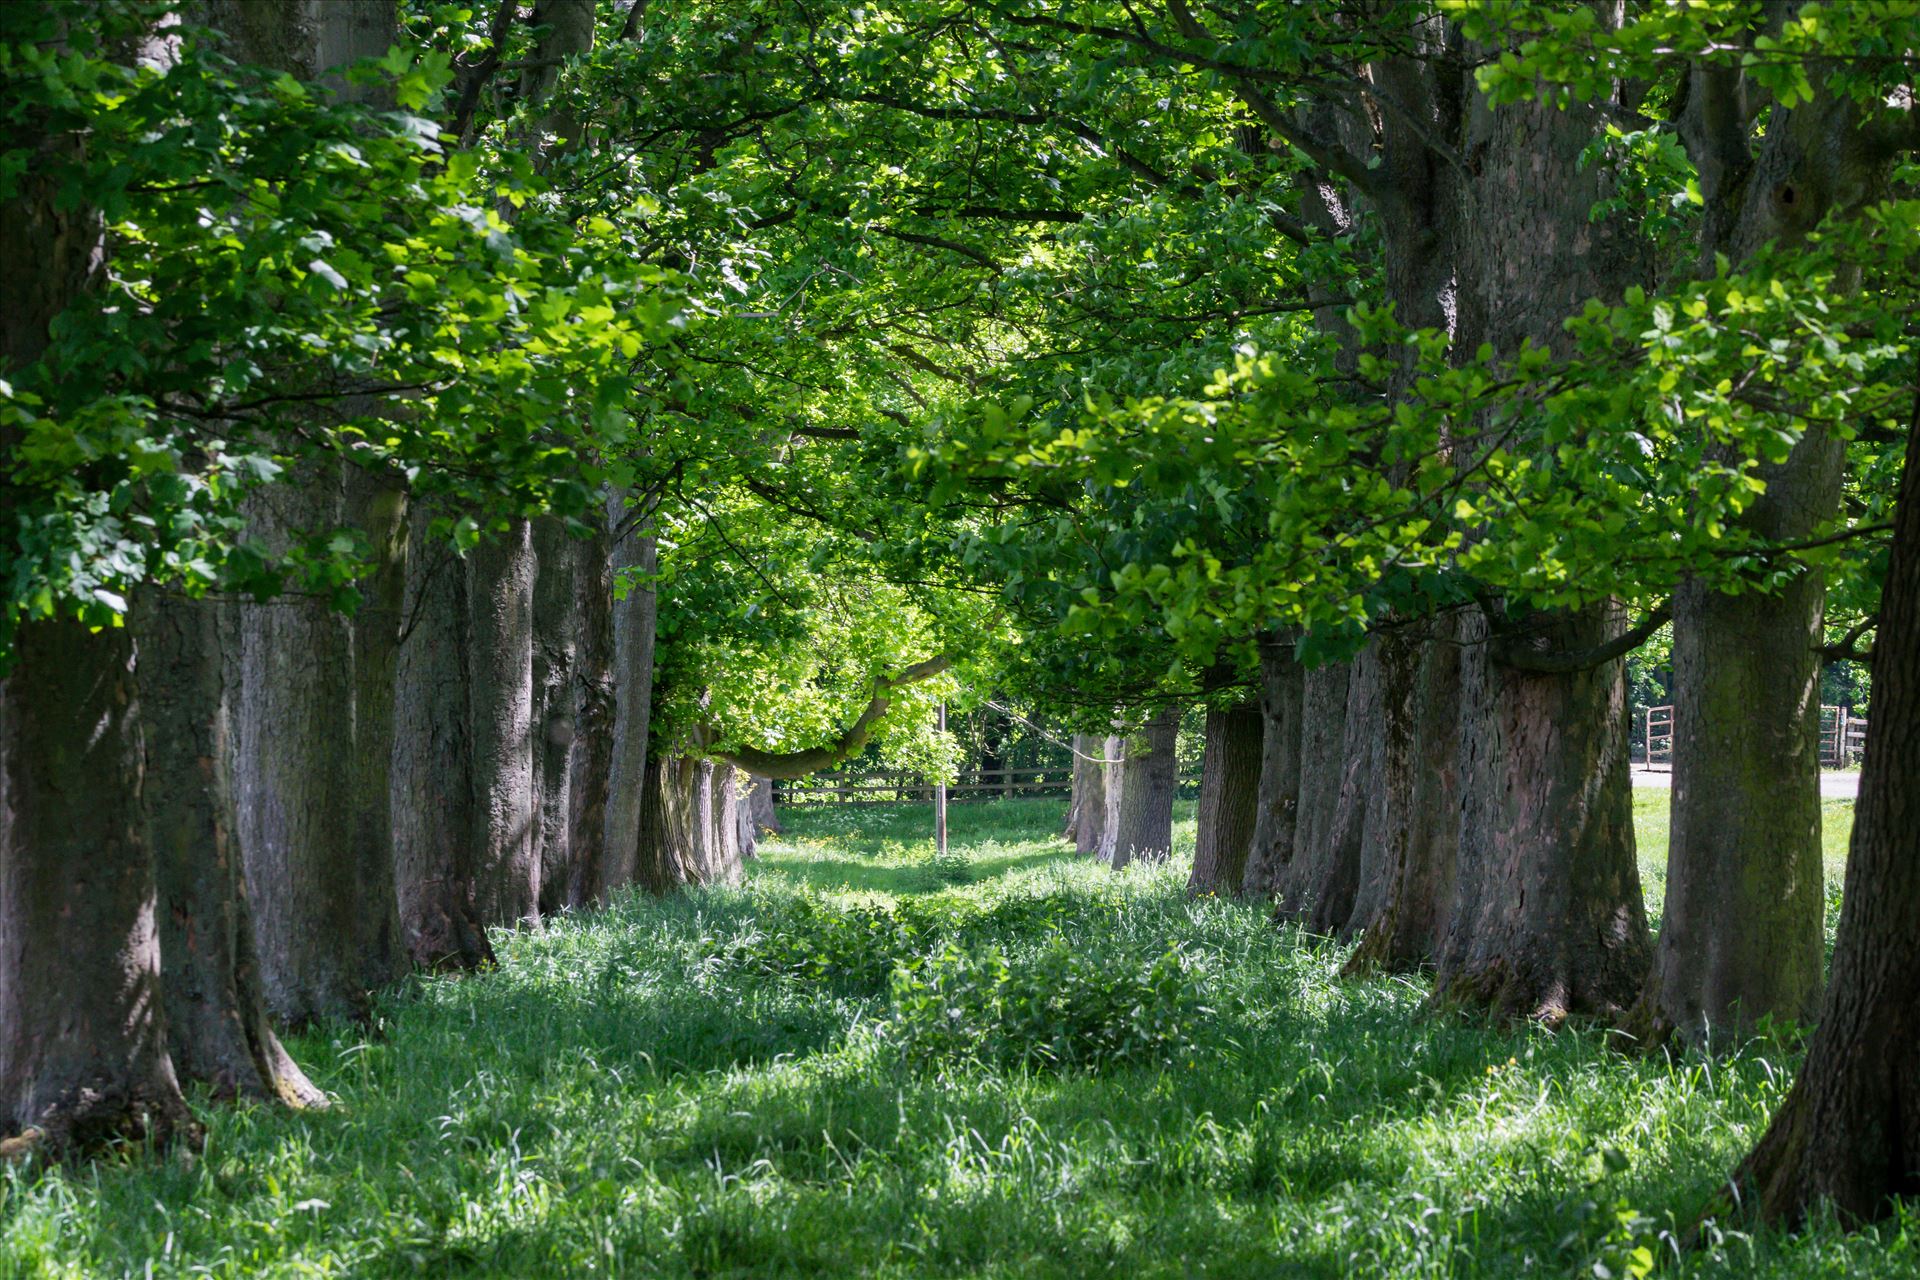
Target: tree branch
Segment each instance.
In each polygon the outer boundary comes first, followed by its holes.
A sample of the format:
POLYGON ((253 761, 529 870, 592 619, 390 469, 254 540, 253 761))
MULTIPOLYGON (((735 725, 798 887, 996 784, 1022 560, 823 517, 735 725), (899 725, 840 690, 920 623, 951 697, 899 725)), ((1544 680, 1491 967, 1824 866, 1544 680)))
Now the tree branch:
POLYGON ((1850 661, 1870 664, 1873 659, 1873 648, 1858 649, 1858 642, 1867 632, 1876 628, 1879 622, 1878 612, 1867 616, 1847 631, 1842 640, 1834 644, 1815 646, 1815 652, 1821 656, 1823 665, 1844 661, 1850 661))
POLYGON ((1493 642, 1492 652, 1495 662, 1508 668, 1543 674, 1569 674, 1589 670, 1621 657, 1642 644, 1672 617, 1672 602, 1670 598, 1656 608, 1636 626, 1612 640, 1584 650, 1541 653, 1518 648, 1513 636, 1497 637, 1493 642))
MULTIPOLYGON (((826 746, 797 751, 776 753, 749 747, 707 753, 713 758, 760 776, 785 780, 797 779, 835 766, 863 750, 875 725, 888 712, 893 692, 938 676, 951 667, 951 659, 944 654, 907 667, 897 675, 876 677, 869 703, 846 731, 826 746)), ((701 733, 709 738, 718 736, 711 726, 701 726, 701 733)))
MULTIPOLYGON (((1222 68, 1235 84, 1238 96, 1271 132, 1309 157, 1314 163, 1346 180, 1365 193, 1378 194, 1382 181, 1381 175, 1367 166, 1364 158, 1336 144, 1315 136, 1288 118, 1258 87, 1246 68, 1222 68)), ((1191 12, 1185 0, 1167 0, 1167 8, 1176 28, 1187 38, 1219 43, 1191 12)))

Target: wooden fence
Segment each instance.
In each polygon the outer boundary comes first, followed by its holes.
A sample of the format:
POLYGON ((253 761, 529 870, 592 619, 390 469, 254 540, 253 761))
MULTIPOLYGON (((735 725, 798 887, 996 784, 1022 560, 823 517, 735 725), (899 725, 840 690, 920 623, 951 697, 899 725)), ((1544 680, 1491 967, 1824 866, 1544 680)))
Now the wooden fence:
MULTIPOLYGON (((870 804, 933 800, 934 784, 919 775, 870 771, 861 773, 823 773, 804 780, 775 783, 775 802, 784 804, 809 803, 870 804)), ((1027 795, 1070 795, 1072 780, 1070 764, 1006 769, 962 771, 947 789, 950 802, 986 800, 1027 795)), ((1199 781, 1198 773, 1183 769, 1176 780, 1180 794, 1189 794, 1199 781)))
MULTIPOLYGON (((785 803, 889 803, 905 801, 931 802, 934 784, 920 775, 870 771, 859 773, 824 773, 805 780, 778 783, 775 800, 785 803)), ((947 788, 950 801, 980 800, 1021 795, 1068 794, 1071 789, 1071 765, 1064 765, 964 771, 947 788)))
MULTIPOLYGON (((1829 768, 1847 768, 1858 764, 1864 751, 1867 721, 1852 714, 1848 708, 1823 705, 1820 709, 1820 764, 1829 768)), ((1640 708, 1635 727, 1634 762, 1654 770, 1671 770, 1673 758, 1674 708, 1670 705, 1640 708)))

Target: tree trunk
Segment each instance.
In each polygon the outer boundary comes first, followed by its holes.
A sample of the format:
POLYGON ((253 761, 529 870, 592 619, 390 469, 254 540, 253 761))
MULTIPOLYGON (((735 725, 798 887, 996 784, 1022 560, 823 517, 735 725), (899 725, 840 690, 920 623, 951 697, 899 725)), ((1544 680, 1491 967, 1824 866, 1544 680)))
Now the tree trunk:
POLYGON ((581 564, 580 549, 557 517, 542 517, 532 524, 536 569, 533 592, 532 713, 536 814, 535 838, 540 910, 543 914, 570 906, 570 890, 576 877, 571 839, 573 827, 573 754, 578 740, 576 695, 579 631, 577 575, 581 564))
POLYGON ((775 802, 773 779, 754 774, 754 787, 750 805, 753 823, 761 834, 776 834, 782 831, 775 802))
MULTIPOLYGON (((35 1146, 60 1151, 122 1136, 195 1136, 169 1055, 160 987, 153 862, 143 828, 141 776, 143 747, 133 670, 131 633, 61 619, 24 622, 12 638, 16 666, 0 680, 0 1158, 35 1146)), ((44 354, 51 324, 85 289, 100 261, 101 223, 94 209, 62 205, 52 182, 29 168, 0 210, 0 372, 12 379, 44 354)), ((10 458, 17 441, 0 425, 0 511, 14 511, 10 458)), ((78 146, 78 141, 44 136, 22 140, 51 150, 78 146)))
POLYGON ((1200 792, 1197 808, 1195 856, 1188 887, 1189 894, 1239 895, 1254 836, 1259 808, 1265 717, 1253 706, 1208 707, 1200 792))
POLYGON ((739 799, 737 786, 739 771, 731 763, 719 762, 711 765, 711 833, 705 883, 734 883, 740 878, 742 853, 739 838, 739 799))
POLYGON ((410 967, 404 932, 400 925, 396 889, 391 761, 395 732, 397 674, 410 544, 409 500, 397 475, 345 466, 343 518, 366 537, 372 554, 371 572, 358 583, 362 599, 351 620, 353 703, 350 786, 352 858, 355 868, 353 911, 357 922, 351 941, 358 954, 358 981, 370 991, 396 981, 410 967))
MULTIPOLYGON (((1904 463, 1892 552, 1884 583, 1873 668, 1874 698, 1830 981, 1805 1063, 1764 1137, 1736 1174, 1771 1223, 1798 1224, 1822 1201, 1830 1201, 1844 1219, 1858 1221, 1890 1213, 1893 1198, 1920 1194, 1920 1032, 1920 846, 1920 796, 1912 782, 1920 773, 1920 463, 1910 448, 1904 463)), ((1920 435, 1920 408, 1913 427, 1920 435)))
POLYGON ((757 799, 769 784, 766 780, 741 773, 736 776, 735 831, 735 838, 740 858, 744 859, 756 857, 759 832, 755 811, 757 799))
POLYGON ((1121 798, 1114 824, 1111 864, 1118 869, 1136 860, 1160 860, 1170 856, 1172 847, 1172 812, 1177 784, 1176 740, 1180 716, 1179 707, 1169 706, 1157 712, 1129 737, 1120 785, 1121 798))
POLYGON ((1069 826, 1076 853, 1101 856, 1109 829, 1106 781, 1112 768, 1104 763, 1110 738, 1091 734, 1075 734, 1073 741, 1074 758, 1069 826))
POLYGON ((1293 922, 1312 934, 1332 935, 1344 930, 1353 912, 1373 769, 1380 680, 1377 641, 1371 641, 1351 663, 1308 672, 1304 701, 1308 725, 1303 735, 1300 825, 1296 835, 1295 856, 1280 879, 1275 918, 1293 922))
MULTIPOLYGON (((1527 653, 1592 649, 1623 631, 1619 609, 1603 605, 1520 618, 1521 636, 1487 635, 1484 616, 1462 624, 1491 642, 1465 649, 1462 660, 1462 803, 1454 913, 1437 959, 1436 992, 1444 1000, 1488 1004, 1497 1012, 1557 1022, 1571 1012, 1614 1013, 1638 993, 1651 957, 1634 851, 1623 660, 1611 661, 1582 672, 1550 674, 1519 669, 1527 653)), ((1478 163, 1461 223, 1459 350, 1483 341, 1508 356, 1527 342, 1558 353, 1568 346, 1563 322, 1593 298, 1615 299, 1630 287, 1653 283, 1648 239, 1618 215, 1594 219, 1595 203, 1614 193, 1612 170, 1585 159, 1604 122, 1592 107, 1536 102, 1498 107, 1477 99, 1467 136, 1478 163)))
POLYGON ((655 794, 656 780, 649 779, 648 760, 656 614, 654 587, 633 585, 622 597, 619 578, 649 577, 657 567, 655 539, 629 530, 622 537, 618 530, 628 516, 625 494, 614 494, 609 501, 610 527, 616 532, 611 557, 617 585, 613 609, 615 715, 606 826, 606 856, 602 895, 636 880, 650 888, 653 871, 639 867, 645 802, 655 794))
POLYGON ((535 564, 529 520, 515 519, 504 534, 485 539, 467 556, 468 694, 472 740, 472 779, 477 847, 474 887, 479 918, 488 925, 539 925, 539 863, 535 832, 533 700, 533 591, 535 564))
MULTIPOLYGON (((1463 787, 1457 884, 1449 930, 1437 956, 1436 1000, 1487 1005, 1499 1014, 1557 1023, 1571 1013, 1614 1014, 1629 1003, 1646 977, 1651 951, 1633 848, 1622 659, 1573 674, 1537 674, 1502 665, 1487 637, 1486 621, 1476 617, 1467 621, 1462 661, 1463 787)), ((1531 620, 1535 643, 1543 652, 1585 650, 1610 640, 1622 631, 1620 611, 1611 605, 1536 616, 1531 620)))
POLYGON ((1090 797, 1084 777, 1092 766, 1083 757, 1083 753, 1092 754, 1086 747, 1089 735, 1075 733, 1072 744, 1073 758, 1071 764, 1069 805, 1062 831, 1062 838, 1078 847, 1083 809, 1090 797))
POLYGON ((1255 816, 1246 862, 1237 891, 1245 896, 1272 897, 1295 854, 1299 825, 1303 754, 1305 678, 1292 641, 1270 636, 1263 639, 1259 649, 1261 734, 1255 816))
POLYGON ((139 649, 140 707, 144 741, 144 831, 154 857, 163 997, 172 1059, 179 1078, 209 1084, 217 1097, 271 1097, 296 1107, 325 1106, 325 1099, 287 1054, 270 1025, 242 869, 230 768, 230 709, 224 648, 237 637, 237 617, 219 604, 144 590, 136 597, 130 620, 139 649))
POLYGON ((1379 848, 1362 850, 1360 886, 1348 931, 1364 935, 1348 963, 1349 973, 1411 970, 1426 964, 1444 936, 1454 890, 1459 826, 1460 660, 1459 617, 1444 614, 1406 632, 1381 637, 1381 661, 1394 668, 1382 684, 1378 775, 1372 789, 1377 808, 1369 815, 1368 831, 1383 833, 1379 848))
POLYGON ((717 819, 717 788, 716 765, 710 760, 701 759, 695 762, 693 777, 694 842, 689 861, 693 869, 695 883, 706 883, 713 877, 721 856, 715 842, 719 826, 717 819))
POLYGON ((655 757, 646 763, 644 801, 639 807, 640 828, 634 882, 650 893, 662 896, 699 879, 699 869, 694 860, 699 841, 696 799, 696 772, 698 762, 688 757, 655 757))
MULTIPOLYGON (((1682 583, 1674 599, 1674 768, 1666 898, 1656 962, 1637 1022, 1654 1040, 1671 1030, 1696 1043, 1721 1030, 1737 1037, 1769 1015, 1806 1020, 1818 1004, 1825 938, 1818 746, 1818 663, 1812 648, 1821 635, 1824 586, 1820 568, 1813 565, 1771 594, 1720 595, 1691 580, 1682 583)), ((1695 71, 1682 133, 1701 165, 1706 207, 1702 270, 1712 271, 1720 254, 1740 265, 1769 241, 1789 250, 1829 216, 1844 215, 1886 195, 1897 150, 1875 142, 1851 93, 1831 89, 1816 68, 1817 94, 1793 109, 1775 108, 1755 151, 1730 155, 1715 144, 1710 116, 1729 83, 1695 71)), ((1758 468, 1767 487, 1738 522, 1764 540, 1791 543, 1814 535, 1839 508, 1844 447, 1815 422, 1783 462, 1758 468)))
MULTIPOLYGON (((365 1017, 370 990, 397 977, 405 965, 394 889, 388 764, 393 728, 393 679, 405 566, 405 498, 389 479, 331 459, 301 465, 287 482, 261 493, 251 504, 259 535, 272 546, 298 535, 356 526, 366 535, 375 555, 375 573, 362 585, 365 605, 351 620, 313 598, 291 596, 247 608, 242 616, 233 770, 241 850, 269 1006, 281 1021, 295 1025, 321 1017, 365 1017)), ((255 6, 220 0, 209 15, 214 25, 230 32, 240 59, 308 78, 387 49, 396 27, 393 0, 356 0, 323 6, 255 6)), ((333 78, 329 88, 349 100, 368 100, 371 90, 333 78)))
MULTIPOLYGON (((392 738, 379 732, 390 720, 391 682, 382 680, 379 652, 355 653, 355 622, 318 597, 283 595, 274 601, 241 606, 238 672, 227 681, 236 696, 232 764, 240 845, 268 1004, 284 1026, 330 1017, 366 1017, 371 989, 398 975, 396 901, 388 835, 378 819, 387 807, 364 794, 392 749, 392 738)), ((299 480, 260 492, 251 503, 254 529, 271 545, 284 545, 295 533, 333 530, 343 523, 341 464, 321 462, 302 468, 299 480)))
POLYGON ((397 715, 391 774, 395 830, 395 873, 405 938, 415 963, 427 969, 474 970, 495 960, 476 903, 476 837, 471 769, 472 751, 468 709, 466 571, 450 546, 426 540, 426 518, 413 527, 406 615, 411 629, 402 646, 396 680, 397 715))
POLYGON ((1125 763, 1128 741, 1125 736, 1114 734, 1100 740, 1101 770, 1100 798, 1102 802, 1101 819, 1096 831, 1096 842, 1089 851, 1097 860, 1109 864, 1113 862, 1126 776, 1125 763))
POLYGON ((606 534, 599 532, 577 545, 578 564, 574 582, 576 592, 577 646, 574 676, 575 740, 573 748, 568 845, 572 857, 565 904, 578 909, 602 900, 606 886, 608 801, 613 755, 616 700, 612 668, 614 651, 611 563, 606 534))
MULTIPOLYGON (((1645 994, 1640 1029, 1652 1041, 1674 1031, 1696 1045, 1714 1037, 1742 1037, 1769 1015, 1809 1023, 1817 1010, 1825 955, 1819 747, 1819 663, 1813 648, 1821 642, 1823 586, 1818 570, 1802 573, 1776 594, 1724 595, 1687 580, 1675 593, 1673 650, 1675 735, 1666 893, 1654 969, 1645 994)), ((1807 536, 1818 520, 1810 510, 1807 527, 1796 534, 1775 530, 1765 536, 1785 540, 1807 536)), ((1821 481, 1838 478, 1838 465, 1810 470, 1821 481)), ((1763 503, 1777 499, 1771 479, 1763 503)), ((1778 480, 1798 479, 1790 466, 1778 480)))
POLYGON ((14 639, 17 665, 0 690, 0 1137, 0 1158, 28 1148, 86 1149, 119 1137, 195 1135, 175 1074, 162 1009, 153 865, 143 832, 141 805, 142 744, 133 673, 133 642, 125 629, 91 630, 80 622, 48 619, 23 625, 14 639))

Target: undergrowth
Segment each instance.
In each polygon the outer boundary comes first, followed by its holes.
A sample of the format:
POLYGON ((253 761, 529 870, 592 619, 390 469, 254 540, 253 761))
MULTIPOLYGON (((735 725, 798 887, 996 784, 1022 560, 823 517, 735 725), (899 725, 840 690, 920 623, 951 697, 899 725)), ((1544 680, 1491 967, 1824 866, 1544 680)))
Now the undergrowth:
MULTIPOLYGON (((1796 1062, 1792 1042, 1756 1041, 1720 1058, 1624 1056, 1595 1027, 1543 1032, 1426 1014, 1422 979, 1341 980, 1344 950, 1273 927, 1258 908, 1183 893, 1190 821, 1172 864, 1113 873, 1076 858, 1056 839, 1059 805, 1019 800, 954 808, 954 856, 932 862, 925 806, 789 814, 790 835, 766 845, 746 884, 563 919, 542 935, 499 936, 500 969, 473 979, 419 979, 387 995, 371 1028, 332 1027, 292 1039, 292 1050, 339 1103, 321 1115, 202 1105, 210 1136, 200 1156, 132 1151, 94 1167, 0 1172, 0 1276, 1205 1276, 1292 1277, 1920 1277, 1920 1222, 1911 1211, 1851 1236, 1825 1220, 1794 1236, 1771 1235, 1738 1216, 1706 1221, 1698 1248, 1680 1249, 1785 1091, 1796 1062)), ((1659 813, 1641 797, 1643 856, 1654 866, 1659 813)))

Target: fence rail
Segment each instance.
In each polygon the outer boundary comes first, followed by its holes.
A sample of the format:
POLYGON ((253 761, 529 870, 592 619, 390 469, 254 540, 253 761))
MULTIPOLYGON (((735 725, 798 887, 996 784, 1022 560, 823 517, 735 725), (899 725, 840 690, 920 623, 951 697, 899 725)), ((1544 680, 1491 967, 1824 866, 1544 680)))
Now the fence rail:
MULTIPOLYGON (((1820 709, 1819 761, 1824 768, 1845 768, 1858 764, 1864 752, 1867 720, 1854 716, 1847 707, 1823 705, 1820 709)), ((1670 705, 1639 708, 1637 764, 1656 770, 1673 768, 1674 708, 1670 705)))
MULTIPOLYGON (((775 799, 788 803, 888 803, 904 801, 931 802, 935 784, 920 775, 875 773, 858 774, 822 774, 807 780, 779 783, 775 799)), ((1053 766, 963 771, 947 789, 949 799, 957 801, 1015 795, 1064 794, 1071 790, 1071 766, 1053 766)))
MULTIPOLYGON (((906 801, 929 802, 933 799, 934 783, 918 775, 867 772, 860 774, 821 774, 806 780, 778 782, 775 789, 776 802, 788 804, 827 803, 852 804, 896 803, 906 801)), ((967 770, 946 788, 949 799, 956 802, 1016 796, 1070 794, 1072 781, 1070 766, 1059 765, 998 770, 967 770)), ((1176 784, 1183 788, 1198 782, 1198 775, 1182 770, 1176 784)))

